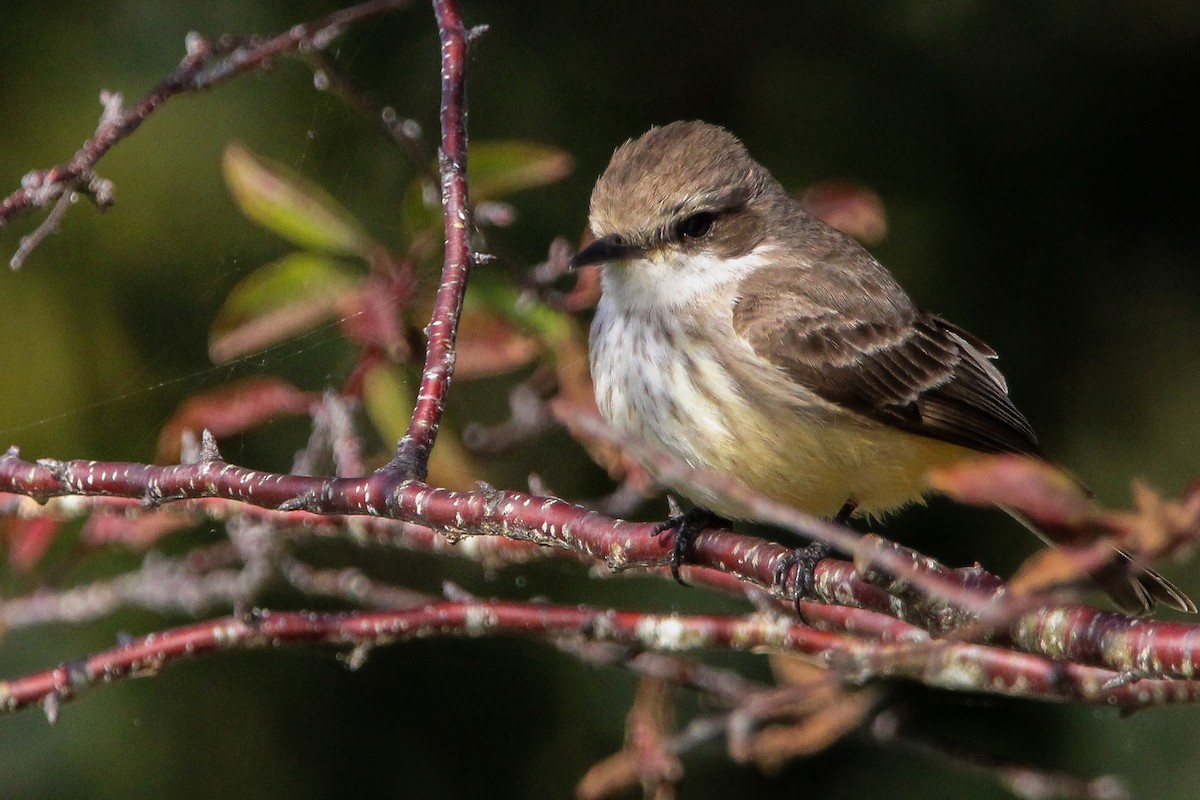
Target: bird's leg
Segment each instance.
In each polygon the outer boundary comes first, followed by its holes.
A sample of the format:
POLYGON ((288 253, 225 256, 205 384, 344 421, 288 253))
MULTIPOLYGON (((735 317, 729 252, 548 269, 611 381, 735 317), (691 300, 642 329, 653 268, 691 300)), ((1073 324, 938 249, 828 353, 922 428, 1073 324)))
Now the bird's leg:
POLYGON ((688 558, 693 540, 700 531, 709 527, 728 527, 730 522, 705 508, 696 506, 681 514, 673 499, 669 497, 671 504, 670 515, 667 520, 656 525, 652 532, 653 537, 668 531, 674 531, 674 538, 669 563, 673 577, 680 585, 687 585, 680 575, 680 568, 688 558))
POLYGON ((858 506, 858 502, 852 499, 848 499, 834 517, 832 521, 839 526, 845 526, 849 521, 858 506))
MULTIPOLYGON (((804 547, 794 550, 780 559, 774 573, 774 586, 784 588, 787 574, 793 567, 797 567, 794 583, 794 596, 797 607, 802 599, 813 596, 815 586, 815 567, 823 559, 827 557, 830 551, 829 545, 823 542, 814 542, 804 547)), ((847 500, 831 521, 838 525, 846 525, 858 505, 853 499, 847 500)))

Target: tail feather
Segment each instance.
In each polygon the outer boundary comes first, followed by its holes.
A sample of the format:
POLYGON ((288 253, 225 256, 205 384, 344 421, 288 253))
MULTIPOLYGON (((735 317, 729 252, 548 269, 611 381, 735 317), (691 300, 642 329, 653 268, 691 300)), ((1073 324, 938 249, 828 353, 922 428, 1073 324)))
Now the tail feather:
POLYGON ((1133 558, 1122 550, 1116 552, 1128 563, 1120 565, 1112 576, 1099 576, 1097 580, 1102 589, 1127 612, 1147 615, 1160 603, 1185 613, 1197 613, 1197 606, 1187 595, 1156 570, 1144 568, 1134 573, 1128 565, 1133 563, 1133 558))
MULTIPOLYGON (((1134 566, 1134 559, 1125 551, 1114 549, 1124 561, 1116 561, 1110 569, 1093 577, 1096 583, 1125 613, 1141 616, 1151 614, 1159 603, 1185 613, 1197 613, 1197 606, 1188 596, 1155 569, 1134 566)), ((1053 539, 1024 516, 1010 508, 1002 506, 1003 510, 1050 546, 1057 546, 1053 539)))

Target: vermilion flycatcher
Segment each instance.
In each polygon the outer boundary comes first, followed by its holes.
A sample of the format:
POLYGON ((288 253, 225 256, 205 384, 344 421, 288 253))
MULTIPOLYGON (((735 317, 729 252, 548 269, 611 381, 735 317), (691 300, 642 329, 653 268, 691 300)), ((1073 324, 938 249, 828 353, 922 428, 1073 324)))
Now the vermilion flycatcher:
MULTIPOLYGON (((1013 453, 1044 457, 1029 423, 1011 401, 991 348, 965 330, 917 308, 887 270, 857 242, 808 214, 728 131, 703 122, 678 122, 653 129, 617 149, 592 193, 589 224, 596 239, 573 258, 573 265, 603 264, 602 295, 591 330, 590 363, 600 412, 614 428, 641 438, 689 464, 733 475, 758 492, 808 512, 844 520, 854 513, 878 515, 923 497, 927 470, 980 453, 1013 453)), ((1158 599, 1180 610, 1195 611, 1190 600, 1154 571, 1146 570, 1105 582, 1105 588, 1123 607, 1148 611, 1158 599)), ((691 536, 710 519, 703 509, 730 517, 719 496, 691 496, 701 510, 676 521, 675 572, 691 536)))

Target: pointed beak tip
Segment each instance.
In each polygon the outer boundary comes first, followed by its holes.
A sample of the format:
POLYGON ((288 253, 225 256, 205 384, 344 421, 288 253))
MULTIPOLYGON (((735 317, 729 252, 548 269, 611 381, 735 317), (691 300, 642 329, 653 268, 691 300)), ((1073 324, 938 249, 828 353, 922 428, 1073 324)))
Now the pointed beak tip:
POLYGON ((580 250, 570 260, 570 269, 577 269, 585 266, 594 265, 631 258, 641 252, 638 248, 630 245, 617 236, 611 235, 596 239, 580 250))

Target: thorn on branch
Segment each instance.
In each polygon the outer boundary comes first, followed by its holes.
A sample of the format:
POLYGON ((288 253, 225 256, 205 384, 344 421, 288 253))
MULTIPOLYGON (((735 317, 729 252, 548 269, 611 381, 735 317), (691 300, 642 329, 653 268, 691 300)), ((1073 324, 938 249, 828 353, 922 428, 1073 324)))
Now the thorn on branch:
POLYGON ((116 124, 124 112, 123 101, 123 94, 119 92, 111 92, 107 90, 103 90, 100 94, 100 102, 103 106, 103 110, 99 122, 100 127, 116 124))
POLYGON ((199 463, 211 464, 223 460, 218 448, 217 442, 215 437, 209 429, 205 428, 202 432, 201 439, 201 445, 199 455, 199 463))
POLYGON ((86 658, 80 658, 68 662, 63 665, 68 679, 68 685, 74 690, 85 688, 90 685, 91 681, 88 671, 86 658))
POLYGON ((320 511, 321 507, 320 500, 316 492, 308 491, 298 496, 279 504, 276 509, 282 512, 305 511, 316 513, 320 511))
POLYGON ((57 721, 60 709, 60 696, 58 690, 54 690, 47 694, 41 702, 41 706, 49 724, 54 725, 57 721))
POLYGON ((442 582, 442 594, 445 599, 452 602, 467 603, 473 603, 480 602, 480 598, 452 581, 447 580, 442 582))
POLYGON ((271 615, 269 610, 257 607, 251 607, 238 615, 241 622, 251 629, 257 631, 261 628, 271 615))
POLYGON ((1127 670, 1118 673, 1104 683, 1101 687, 1101 691, 1106 693, 1135 683, 1144 679, 1144 676, 1137 672, 1132 670, 1127 670))
POLYGON ((151 483, 147 488, 140 500, 142 507, 148 509, 155 509, 162 505, 165 499, 161 487, 156 483, 151 483))
POLYGON ((91 172, 87 172, 82 176, 81 182, 76 185, 76 191, 90 199, 95 207, 100 211, 104 211, 115 205, 115 185, 111 180, 103 178, 91 172))
POLYGON ((478 490, 484 495, 486 504, 485 508, 488 515, 493 515, 497 513, 506 496, 506 492, 480 480, 477 484, 478 490))
POLYGON ((54 478, 61 482, 65 482, 68 477, 68 470, 67 465, 63 462, 55 459, 45 458, 35 460, 37 465, 49 471, 54 478))

